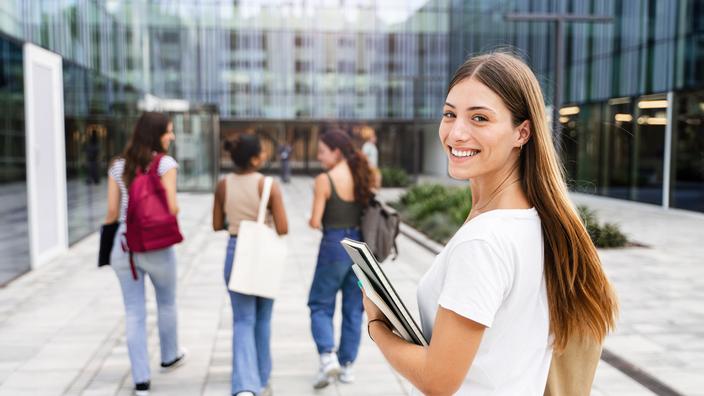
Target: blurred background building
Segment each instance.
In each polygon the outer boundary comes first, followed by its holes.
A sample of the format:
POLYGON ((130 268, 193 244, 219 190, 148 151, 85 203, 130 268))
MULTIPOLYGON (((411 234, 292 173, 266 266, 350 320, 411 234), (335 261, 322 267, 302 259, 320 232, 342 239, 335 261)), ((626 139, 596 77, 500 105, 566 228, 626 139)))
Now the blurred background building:
POLYGON ((3 0, 0 4, 0 244, 0 285, 40 263, 31 252, 32 224, 28 199, 32 148, 27 143, 25 45, 37 45, 61 56, 64 133, 67 244, 76 242, 97 229, 105 212, 105 173, 110 160, 121 151, 141 109, 167 110, 174 121, 177 138, 173 153, 181 164, 180 189, 210 192, 220 172, 232 166, 221 149, 221 141, 239 133, 260 133, 271 158, 268 170, 278 170, 277 145, 287 143, 293 147, 291 166, 296 173, 316 173, 319 169, 315 159, 318 135, 330 126, 354 131, 367 124, 377 129, 381 166, 403 167, 407 172, 446 176, 446 163, 435 136, 447 83, 454 69, 470 54, 508 45, 527 59, 541 79, 548 103, 552 107, 555 76, 556 26, 551 22, 510 22, 506 16, 511 13, 597 15, 613 17, 609 23, 566 23, 564 31, 564 74, 559 122, 562 128, 557 138, 572 188, 581 191, 704 213, 704 1, 698 0, 90 0, 3 0))

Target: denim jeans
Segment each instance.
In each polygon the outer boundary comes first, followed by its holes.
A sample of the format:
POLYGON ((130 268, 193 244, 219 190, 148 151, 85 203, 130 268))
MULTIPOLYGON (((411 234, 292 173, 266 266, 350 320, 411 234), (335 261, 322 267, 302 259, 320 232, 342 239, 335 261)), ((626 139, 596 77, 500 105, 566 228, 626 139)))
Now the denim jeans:
MULTIPOLYGON (((232 359, 232 370, 231 391, 232 395, 245 391, 250 391, 257 394, 265 388, 269 381, 272 368, 272 362, 270 349, 271 319, 274 300, 235 292, 228 290, 233 314, 232 359)), ((230 237, 227 248, 224 272, 225 283, 228 284, 232 270, 237 238, 230 237)))
POLYGON ((342 322, 341 337, 337 354, 341 364, 353 363, 357 357, 361 336, 361 330, 363 311, 362 295, 357 283, 358 279, 351 268, 353 263, 339 242, 346 237, 357 240, 361 240, 361 233, 356 227, 347 229, 324 229, 313 281, 309 295, 308 305, 310 309, 311 321, 311 331, 319 353, 333 352, 335 348, 333 317, 335 310, 337 292, 342 290, 342 322))
POLYGON ((126 314, 126 338, 131 367, 132 378, 134 383, 142 383, 150 380, 150 372, 147 339, 145 295, 145 276, 149 274, 149 278, 155 289, 158 314, 158 323, 161 358, 161 362, 170 362, 176 359, 178 355, 178 342, 176 292, 177 274, 174 246, 150 252, 133 254, 134 261, 137 274, 137 280, 133 279, 130 267, 128 252, 123 251, 122 244, 125 227, 123 223, 116 234, 111 255, 111 265, 117 276, 121 287, 126 314))

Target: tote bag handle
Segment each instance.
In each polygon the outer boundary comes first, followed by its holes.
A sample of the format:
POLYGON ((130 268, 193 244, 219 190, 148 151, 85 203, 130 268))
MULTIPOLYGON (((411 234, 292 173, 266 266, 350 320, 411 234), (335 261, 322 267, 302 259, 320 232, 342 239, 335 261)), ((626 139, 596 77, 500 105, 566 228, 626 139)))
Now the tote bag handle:
POLYGON ((261 199, 258 211, 257 223, 263 224, 264 222, 266 211, 268 204, 272 187, 273 181, 272 177, 264 177, 264 185, 261 199))

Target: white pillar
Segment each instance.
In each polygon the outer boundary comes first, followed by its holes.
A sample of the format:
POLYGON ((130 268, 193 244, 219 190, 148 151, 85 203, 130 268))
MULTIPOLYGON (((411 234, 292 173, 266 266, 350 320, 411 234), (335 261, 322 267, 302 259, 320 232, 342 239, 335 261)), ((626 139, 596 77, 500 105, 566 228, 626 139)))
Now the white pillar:
POLYGON ((27 42, 24 46, 24 83, 28 209, 31 267, 37 268, 68 248, 67 195, 66 181, 65 148, 62 59, 59 55, 27 42))

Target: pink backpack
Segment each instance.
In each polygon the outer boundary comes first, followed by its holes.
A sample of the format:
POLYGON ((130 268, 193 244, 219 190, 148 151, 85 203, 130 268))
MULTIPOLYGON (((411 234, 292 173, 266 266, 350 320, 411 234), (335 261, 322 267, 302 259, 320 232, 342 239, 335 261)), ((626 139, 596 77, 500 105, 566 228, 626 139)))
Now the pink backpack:
MULTIPOLYGON (((166 193, 158 173, 159 164, 164 154, 157 154, 152 161, 146 173, 138 169, 129 189, 128 207, 126 219, 126 241, 131 257, 132 252, 146 252, 166 248, 182 241, 183 237, 179 229, 177 218, 169 210, 166 193)), ((136 274, 132 258, 130 258, 133 276, 136 280, 136 274)))

